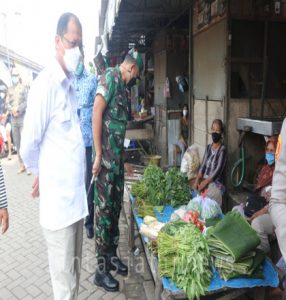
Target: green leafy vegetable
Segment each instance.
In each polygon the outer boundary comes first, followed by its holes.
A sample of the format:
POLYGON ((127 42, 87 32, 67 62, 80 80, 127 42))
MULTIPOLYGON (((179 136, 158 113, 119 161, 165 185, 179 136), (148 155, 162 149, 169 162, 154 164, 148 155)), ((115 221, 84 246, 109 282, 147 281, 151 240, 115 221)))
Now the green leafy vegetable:
POLYGON ((158 238, 158 247, 159 267, 160 275, 170 277, 177 286, 185 291, 189 299, 199 299, 200 295, 204 295, 209 286, 212 274, 210 268, 210 254, 208 246, 204 237, 196 226, 192 224, 178 221, 167 224, 159 233, 158 238))
POLYGON ((136 197, 138 197, 142 199, 145 199, 147 196, 144 182, 142 181, 137 181, 134 183, 133 184, 131 188, 131 194, 136 197))
POLYGON ((188 183, 188 180, 185 174, 181 173, 179 169, 175 168, 172 168, 166 172, 165 179, 166 185, 165 189, 166 199, 166 203, 170 204, 173 207, 179 206, 185 204, 187 204, 190 199, 190 191, 188 183))
POLYGON ((165 176, 163 170, 159 167, 155 165, 150 165, 145 169, 144 174, 144 179, 143 179, 149 203, 155 206, 159 206, 165 203, 165 176))

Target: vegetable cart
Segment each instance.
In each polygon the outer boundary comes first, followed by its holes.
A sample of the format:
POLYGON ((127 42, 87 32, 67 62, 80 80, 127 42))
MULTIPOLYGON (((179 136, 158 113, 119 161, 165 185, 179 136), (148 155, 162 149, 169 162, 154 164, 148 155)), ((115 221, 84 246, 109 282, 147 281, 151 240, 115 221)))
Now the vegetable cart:
MULTIPOLYGON (((209 299, 222 299, 226 300, 231 299, 235 299, 249 291, 251 289, 254 291, 255 299, 260 300, 265 299, 265 289, 269 286, 278 286, 278 277, 276 272, 273 267, 272 263, 268 260, 264 263, 264 271, 265 279, 232 279, 228 281, 223 281, 214 270, 213 277, 206 296, 209 299)), ((186 294, 175 286, 168 278, 160 277, 158 265, 158 258, 151 252, 147 246, 148 239, 140 235, 146 256, 152 275, 155 285, 155 299, 171 300, 172 299, 187 299, 186 294)), ((135 222, 138 229, 142 226, 143 219, 139 218, 134 209, 134 198, 130 192, 130 187, 134 179, 130 178, 127 178, 125 184, 126 190, 128 194, 129 198, 130 221, 128 230, 129 238, 129 247, 132 254, 134 250, 135 233, 135 222)), ((163 214, 167 222, 171 214, 175 210, 170 206, 165 208, 163 214)), ((137 170, 135 174, 135 180, 137 175, 141 173, 137 170)))

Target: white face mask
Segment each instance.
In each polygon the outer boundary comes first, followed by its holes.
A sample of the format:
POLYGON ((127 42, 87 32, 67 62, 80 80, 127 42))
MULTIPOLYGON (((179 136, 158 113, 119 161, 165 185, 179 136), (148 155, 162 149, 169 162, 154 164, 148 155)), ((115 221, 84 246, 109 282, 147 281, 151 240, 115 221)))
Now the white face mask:
POLYGON ((188 110, 185 110, 184 108, 183 112, 183 116, 186 117, 188 113, 188 110))
POLYGON ((82 56, 78 46, 73 48, 67 49, 65 49, 64 60, 65 65, 67 70, 70 72, 75 72, 79 63, 80 63, 82 56))

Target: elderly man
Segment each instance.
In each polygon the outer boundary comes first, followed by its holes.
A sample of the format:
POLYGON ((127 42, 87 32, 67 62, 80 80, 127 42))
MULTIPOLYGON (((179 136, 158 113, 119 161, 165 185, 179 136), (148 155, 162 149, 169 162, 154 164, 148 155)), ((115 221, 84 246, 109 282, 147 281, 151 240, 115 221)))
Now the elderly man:
POLYGON ((118 224, 123 197, 124 185, 123 151, 123 147, 126 125, 128 116, 126 90, 126 85, 130 87, 136 83, 136 80, 143 68, 143 63, 141 55, 133 49, 128 54, 122 64, 113 68, 107 69, 100 79, 94 104, 93 113, 93 133, 95 149, 96 154, 93 166, 93 174, 97 177, 95 183, 95 198, 96 244, 97 266, 94 283, 108 291, 118 291, 119 287, 119 283, 109 272, 113 270, 122 275, 127 275, 128 269, 117 256, 116 252, 119 238, 119 231, 118 224))
POLYGON ((82 29, 80 21, 74 14, 66 13, 59 18, 55 40, 56 60, 40 73, 34 82, 29 93, 26 116, 24 122, 20 152, 27 169, 32 171, 36 176, 33 186, 32 197, 40 196, 40 221, 48 249, 49 263, 54 295, 54 299, 58 300, 65 299, 77 299, 82 254, 83 220, 88 214, 84 177, 85 171, 85 148, 77 112, 77 102, 73 85, 74 77, 73 75, 81 59, 82 37, 82 29))

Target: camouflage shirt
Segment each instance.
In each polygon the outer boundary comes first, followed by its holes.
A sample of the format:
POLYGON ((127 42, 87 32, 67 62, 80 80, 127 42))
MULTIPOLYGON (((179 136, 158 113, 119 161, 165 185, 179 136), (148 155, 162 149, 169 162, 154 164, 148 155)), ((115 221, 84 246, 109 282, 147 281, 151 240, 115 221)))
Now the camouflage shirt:
POLYGON ((125 85, 122 79, 119 66, 112 68, 108 68, 101 77, 96 93, 102 95, 106 103, 106 108, 103 115, 102 134, 101 143, 102 141, 102 165, 116 174, 119 174, 123 161, 123 147, 127 121, 127 98, 125 89, 125 85))

